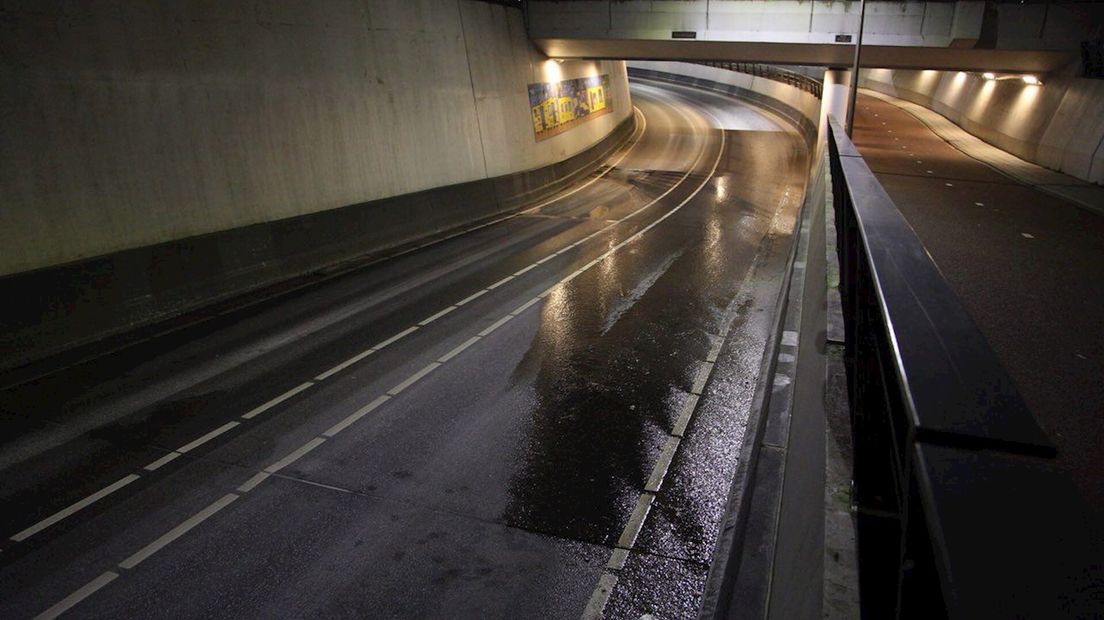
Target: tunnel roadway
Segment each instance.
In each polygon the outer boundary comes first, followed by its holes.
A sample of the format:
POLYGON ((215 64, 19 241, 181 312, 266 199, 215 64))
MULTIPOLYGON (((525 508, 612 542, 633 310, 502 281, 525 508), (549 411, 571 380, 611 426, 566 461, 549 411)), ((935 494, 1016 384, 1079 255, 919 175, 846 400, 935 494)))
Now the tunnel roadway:
POLYGON ((807 157, 802 139, 767 112, 703 91, 637 80, 631 87, 638 121, 633 137, 591 177, 509 218, 67 369, 0 391, 0 613, 1 617, 471 617, 690 616, 697 606, 745 426, 803 186, 807 157))

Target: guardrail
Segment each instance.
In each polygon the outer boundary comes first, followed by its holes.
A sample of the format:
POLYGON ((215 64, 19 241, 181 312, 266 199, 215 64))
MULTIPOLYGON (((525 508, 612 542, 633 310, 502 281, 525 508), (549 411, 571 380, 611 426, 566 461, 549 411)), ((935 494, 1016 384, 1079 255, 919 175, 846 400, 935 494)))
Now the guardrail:
POLYGON ((1068 476, 1053 467, 1054 446, 1033 417, 983 337, 912 230, 847 137, 834 117, 830 122, 828 142, 840 266, 840 290, 846 333, 845 347, 854 449, 853 505, 857 518, 862 616, 872 618, 1099 617, 1104 605, 1104 555, 1098 525, 1068 476))
POLYGON ((721 61, 698 61, 696 64, 735 71, 782 82, 799 88, 814 95, 819 99, 822 95, 822 83, 806 75, 771 65, 756 63, 752 63, 721 61))

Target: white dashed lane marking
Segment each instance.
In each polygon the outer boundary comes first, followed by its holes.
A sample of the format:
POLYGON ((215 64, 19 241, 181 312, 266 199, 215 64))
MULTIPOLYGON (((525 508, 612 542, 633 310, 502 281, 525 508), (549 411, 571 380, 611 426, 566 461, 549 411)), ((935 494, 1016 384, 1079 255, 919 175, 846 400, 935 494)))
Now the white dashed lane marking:
POLYGON ((35 617, 35 620, 46 620, 56 618, 115 579, 119 577, 119 573, 112 571, 106 571, 81 588, 77 590, 42 613, 35 617))
MULTIPOLYGON (((435 360, 388 391, 388 395, 382 396, 329 429, 321 436, 315 437, 288 455, 255 474, 238 488, 239 493, 247 493, 254 489, 272 474, 289 465, 320 445, 329 438, 343 431, 369 412, 409 387, 444 363, 435 360)), ((195 527, 240 497, 237 493, 230 493, 194 515, 119 564, 124 569, 132 568, 195 527)), ((631 243, 678 211, 704 188, 715 172, 725 149, 725 136, 722 131, 720 148, 712 168, 703 181, 684 199, 672 209, 633 235, 612 247, 596 259, 551 287, 544 293, 512 312, 518 312, 531 306, 555 287, 565 284, 625 246, 631 243)), ((621 221, 633 216, 661 200, 685 180, 697 166, 705 152, 704 148, 680 181, 647 205, 625 217, 621 221)), ((480 332, 480 336, 469 340, 462 348, 466 348, 515 316, 511 312, 480 332)), ((81 589, 49 609, 54 609, 69 601, 67 609, 87 597, 91 593, 75 598, 85 589, 81 589)), ((377 350, 418 328, 415 326, 371 349, 377 350)), ((314 383, 307 382, 299 387, 305 389, 314 383)), ((290 393, 286 393, 274 400, 290 397, 290 393)), ((106 585, 106 582, 95 587, 94 591, 106 585)), ((266 409, 274 405, 267 404, 261 406, 266 409)), ((446 354, 450 360, 453 355, 446 354)))
MULTIPOLYGON (((313 381, 307 381, 243 414, 241 419, 250 420, 313 386, 316 382, 325 380, 399 340, 450 312, 456 308, 481 296, 503 282, 480 290, 461 301, 394 335, 382 342, 347 359, 315 377, 313 381)), ((476 230, 537 209, 567 197, 593 184, 613 170, 639 143, 647 125, 646 117, 634 107, 634 113, 639 114, 642 121, 640 131, 632 145, 622 153, 618 159, 590 181, 564 194, 559 194, 522 212, 501 218, 452 235, 448 238, 476 230)), ((177 451, 172 452, 143 467, 148 473, 157 470, 186 452, 233 428, 238 423, 232 423, 206 434, 177 451)), ((100 490, 57 514, 62 514, 62 519, 117 489, 114 484, 100 490)), ((19 533, 31 532, 25 538, 58 521, 54 520, 42 527, 32 526, 19 533)), ((574 247, 613 226, 612 224, 568 246, 574 247)), ((564 248, 536 262, 523 272, 560 254, 568 248, 564 248)), ((627 219, 656 203, 658 199, 622 219, 627 219)), ((686 175, 661 197, 665 196, 689 176, 689 170, 686 175)), ((438 242, 433 241, 418 247, 422 247, 438 242)), ((508 276, 507 281, 514 277, 508 276)))

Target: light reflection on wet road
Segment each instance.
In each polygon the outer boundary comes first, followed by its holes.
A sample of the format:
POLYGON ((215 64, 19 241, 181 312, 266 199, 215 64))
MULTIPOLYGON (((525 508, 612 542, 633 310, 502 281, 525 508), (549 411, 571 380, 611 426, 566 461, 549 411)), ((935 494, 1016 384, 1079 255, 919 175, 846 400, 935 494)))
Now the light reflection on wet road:
POLYGON ((803 142, 763 114, 718 95, 639 81, 632 94, 648 125, 615 169, 583 190, 522 216, 347 275, 131 353, 0 394, 5 437, 60 432, 95 412, 103 418, 97 429, 59 443, 26 444, 0 469, 3 534, 9 537, 137 471, 138 479, 26 538, 3 545, 0 616, 31 616, 72 595, 77 615, 138 616, 578 617, 589 599, 723 324, 725 308, 737 308, 729 337, 606 609, 610 617, 690 616, 696 607, 738 450, 806 168, 803 142), (241 415, 375 345, 377 350, 250 418, 241 415), (377 346, 421 320, 440 315, 392 344, 377 346), (183 453, 154 471, 142 467, 175 451, 183 453), (512 278, 462 305, 457 303, 513 274, 512 278), (137 563, 126 559, 166 537, 137 563), (191 450, 180 447, 226 428, 191 450), (190 372, 202 379, 171 379, 190 372))

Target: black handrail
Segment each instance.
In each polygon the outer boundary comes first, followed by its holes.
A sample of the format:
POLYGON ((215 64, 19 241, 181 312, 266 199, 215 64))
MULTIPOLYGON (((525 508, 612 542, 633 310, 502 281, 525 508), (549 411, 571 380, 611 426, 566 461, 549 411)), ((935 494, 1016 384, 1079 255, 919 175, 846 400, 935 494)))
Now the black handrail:
POLYGON ((1101 543, 1089 510, 1067 475, 1052 467, 1055 448, 1026 406, 985 340, 915 234, 835 119, 831 118, 828 139, 840 269, 840 291, 846 330, 845 350, 854 445, 854 505, 857 514, 862 615, 875 618, 1076 617, 1100 613, 1104 598, 1101 543))
POLYGON ((818 98, 822 96, 822 84, 814 78, 773 65, 754 63, 722 61, 698 61, 697 64, 739 72, 782 82, 801 89, 812 94, 818 98))

